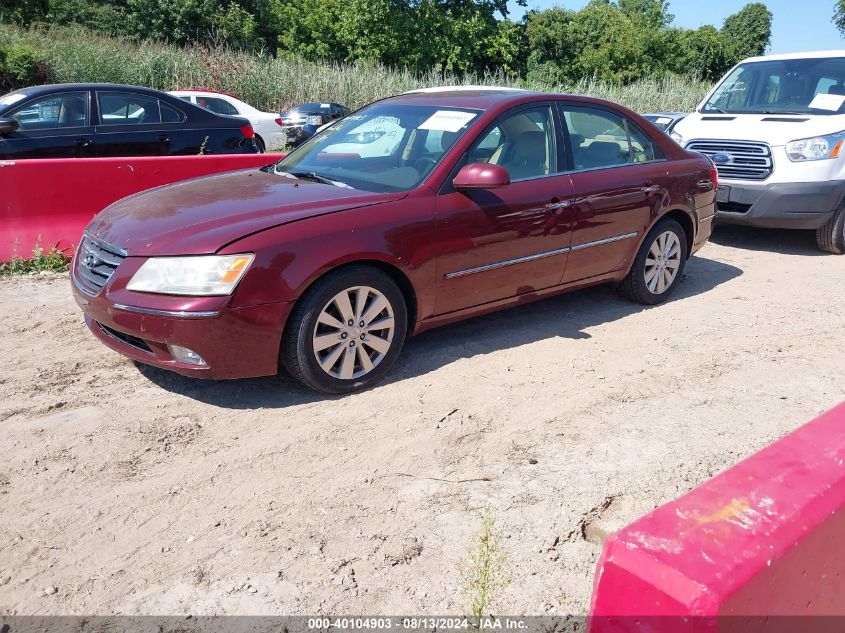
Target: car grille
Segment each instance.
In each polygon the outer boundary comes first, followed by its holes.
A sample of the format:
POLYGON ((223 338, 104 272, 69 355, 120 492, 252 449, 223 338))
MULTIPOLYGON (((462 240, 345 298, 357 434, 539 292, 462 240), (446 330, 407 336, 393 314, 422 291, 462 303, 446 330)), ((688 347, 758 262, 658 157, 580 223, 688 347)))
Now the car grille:
POLYGON ((762 143, 747 141, 713 140, 693 140, 687 144, 686 149, 704 154, 712 159, 715 163, 720 177, 737 179, 754 180, 763 180, 769 177, 773 169, 773 163, 771 151, 768 145, 762 143), (729 158, 728 163, 713 159, 718 155, 723 155, 729 158))
POLYGON ((114 338, 134 348, 150 353, 152 353, 152 350, 147 343, 147 342, 140 338, 120 332, 101 323, 97 322, 98 327, 105 333, 114 338))
POLYGON ((85 234, 79 248, 75 261, 74 276, 79 287, 90 294, 97 294, 110 278, 116 269, 125 258, 127 254, 124 250, 92 237, 85 234))

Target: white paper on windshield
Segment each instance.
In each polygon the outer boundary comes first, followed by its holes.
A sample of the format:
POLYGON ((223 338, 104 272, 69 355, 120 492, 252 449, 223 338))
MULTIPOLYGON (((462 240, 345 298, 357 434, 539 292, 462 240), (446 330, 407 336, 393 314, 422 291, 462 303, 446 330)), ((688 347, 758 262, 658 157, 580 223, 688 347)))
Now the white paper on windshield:
POLYGON ((668 124, 671 123, 672 119, 668 117, 658 117, 655 122, 656 123, 662 125, 668 124))
POLYGON ((20 93, 10 94, 0 97, 0 105, 10 105, 22 100, 26 98, 27 95, 20 93))
POLYGON ((477 115, 472 113, 457 111, 442 110, 436 112, 420 125, 417 129, 428 130, 436 130, 448 132, 457 132, 477 115))
POLYGON ((820 109, 830 111, 838 111, 845 101, 845 95, 840 95, 820 93, 815 96, 815 97, 809 105, 810 108, 820 109))

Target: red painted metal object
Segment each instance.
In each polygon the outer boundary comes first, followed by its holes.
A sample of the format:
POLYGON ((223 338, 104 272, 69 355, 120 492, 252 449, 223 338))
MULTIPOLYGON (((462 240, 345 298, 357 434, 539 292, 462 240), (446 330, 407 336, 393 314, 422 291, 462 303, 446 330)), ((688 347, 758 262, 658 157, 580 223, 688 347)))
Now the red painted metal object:
POLYGON ((596 574, 591 611, 590 633, 633 631, 665 632, 694 631, 786 631, 831 630, 832 620, 776 616, 845 616, 845 547, 841 544, 845 529, 845 402, 687 494, 631 524, 607 540, 596 574))
POLYGON ((70 254, 80 237, 83 229, 97 213, 113 202, 144 190, 187 179, 227 171, 257 167, 279 160, 283 155, 259 154, 234 154, 228 155, 70 159, 47 159, 0 161, 0 261, 7 261, 15 256, 30 257, 34 247, 39 246, 46 251, 53 247, 70 254))

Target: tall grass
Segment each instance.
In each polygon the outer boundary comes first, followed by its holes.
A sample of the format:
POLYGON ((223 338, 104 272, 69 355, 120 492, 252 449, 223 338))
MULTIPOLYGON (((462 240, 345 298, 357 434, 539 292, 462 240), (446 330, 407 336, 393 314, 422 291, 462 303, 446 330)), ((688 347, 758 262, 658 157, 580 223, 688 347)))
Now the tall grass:
POLYGON ((658 79, 646 78, 623 87, 588 78, 572 85, 555 85, 528 81, 498 73, 459 75, 434 71, 420 74, 403 69, 392 69, 377 63, 342 64, 246 53, 218 48, 189 47, 185 48, 149 41, 140 42, 106 37, 78 28, 45 27, 26 30, 11 26, 0 26, 0 44, 19 43, 30 45, 47 66, 54 82, 109 82, 148 86, 164 90, 192 87, 202 87, 231 93, 262 109, 278 112, 294 104, 309 101, 335 101, 357 108, 376 99, 419 87, 468 84, 507 85, 542 91, 588 94, 609 99, 641 112, 666 110, 691 111, 706 91, 709 84, 695 79, 675 77, 658 79))

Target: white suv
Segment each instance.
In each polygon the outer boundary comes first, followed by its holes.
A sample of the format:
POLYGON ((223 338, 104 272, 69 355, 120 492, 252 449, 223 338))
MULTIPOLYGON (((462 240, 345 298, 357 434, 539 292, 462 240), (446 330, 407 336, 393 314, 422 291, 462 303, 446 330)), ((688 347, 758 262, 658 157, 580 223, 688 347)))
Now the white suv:
POLYGON ((816 229, 819 248, 832 253, 845 254, 845 146, 845 51, 827 51, 748 58, 732 68, 699 105, 696 111, 679 122, 672 132, 673 138, 688 149, 706 154, 718 167, 717 217, 720 221, 774 228, 816 229))
POLYGON ((249 120, 253 127, 256 137, 256 143, 261 152, 270 151, 282 151, 287 144, 287 137, 282 126, 282 119, 278 113, 263 112, 244 102, 230 95, 210 90, 187 89, 183 90, 170 91, 169 94, 219 114, 234 116, 240 116, 249 120))

